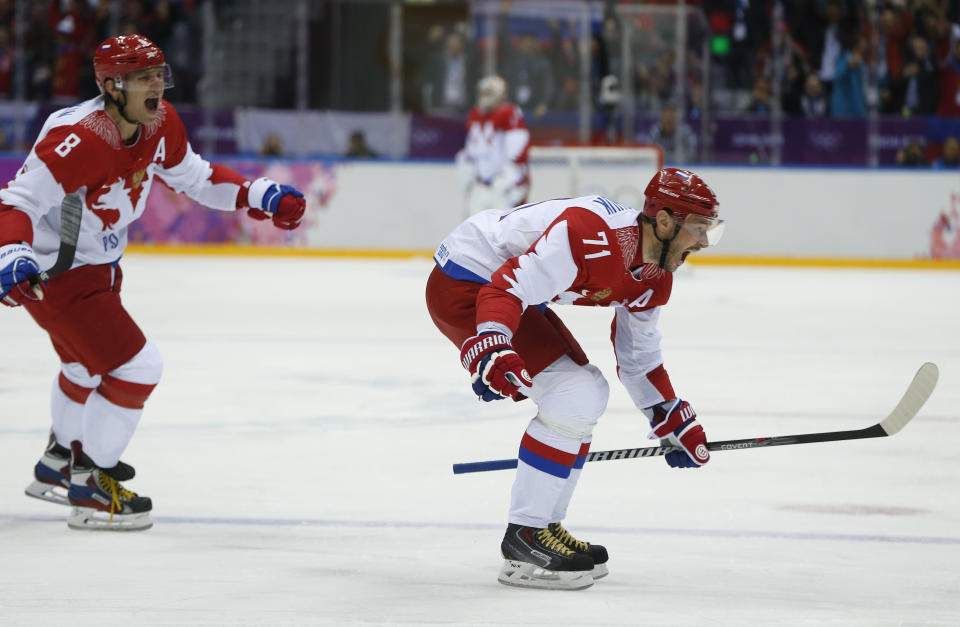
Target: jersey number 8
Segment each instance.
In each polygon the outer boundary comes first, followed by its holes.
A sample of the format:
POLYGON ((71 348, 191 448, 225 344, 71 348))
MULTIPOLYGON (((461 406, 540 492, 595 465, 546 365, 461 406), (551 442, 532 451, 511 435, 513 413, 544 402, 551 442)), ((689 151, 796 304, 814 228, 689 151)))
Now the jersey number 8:
POLYGON ((81 139, 78 135, 71 133, 55 148, 55 152, 61 157, 64 157, 76 146, 80 143, 81 139))

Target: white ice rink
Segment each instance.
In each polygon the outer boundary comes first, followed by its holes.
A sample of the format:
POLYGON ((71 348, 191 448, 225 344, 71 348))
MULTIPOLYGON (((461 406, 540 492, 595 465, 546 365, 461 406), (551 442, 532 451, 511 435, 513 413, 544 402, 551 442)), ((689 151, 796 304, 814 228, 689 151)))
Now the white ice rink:
MULTIPOLYGON (((138 469, 129 487, 153 499, 155 527, 139 534, 69 531, 63 508, 23 496, 48 431, 48 390, 58 370, 54 351, 23 310, 0 310, 0 625, 300 625, 321 624, 428 625, 953 626, 960 625, 960 278, 956 271, 830 270, 697 267, 679 274, 661 322, 666 363, 677 391, 696 408, 711 440, 862 428, 885 418, 922 362, 938 363, 941 382, 917 418, 894 437, 720 453, 703 470, 671 470, 660 458, 588 463, 565 523, 577 536, 608 546, 610 576, 582 592, 529 591, 502 586, 496 581, 512 471, 453 476, 454 463, 513 457, 533 408, 529 404, 481 403, 473 399, 455 348, 431 325, 422 291, 431 261, 357 261, 285 258, 129 256, 124 260, 124 303, 165 356, 165 372, 124 459, 138 469)), ((595 432, 593 450, 645 446, 647 427, 616 378, 609 338, 610 309, 558 308, 612 386, 610 406, 595 432)))

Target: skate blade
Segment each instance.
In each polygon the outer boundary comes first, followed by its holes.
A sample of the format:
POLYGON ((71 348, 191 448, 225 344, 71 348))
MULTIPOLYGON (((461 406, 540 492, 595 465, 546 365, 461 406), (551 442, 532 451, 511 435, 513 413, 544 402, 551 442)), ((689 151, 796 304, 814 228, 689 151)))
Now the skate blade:
POLYGON ((605 577, 609 574, 609 570, 605 562, 601 564, 596 564, 590 573, 593 579, 596 580, 605 577))
POLYGON ((589 571, 560 571, 548 570, 530 563, 507 559, 505 559, 498 578, 499 583, 510 586, 537 589, 572 590, 580 590, 588 588, 594 584, 594 580, 589 571))
POLYGON ((111 522, 109 513, 96 509, 84 507, 73 507, 67 521, 68 527, 77 530, 110 531, 140 531, 148 529, 154 525, 149 512, 129 514, 114 514, 111 522))
POLYGON ((38 481, 33 481, 25 490, 25 495, 35 498, 62 505, 69 505, 67 494, 67 488, 59 485, 54 485, 38 481))

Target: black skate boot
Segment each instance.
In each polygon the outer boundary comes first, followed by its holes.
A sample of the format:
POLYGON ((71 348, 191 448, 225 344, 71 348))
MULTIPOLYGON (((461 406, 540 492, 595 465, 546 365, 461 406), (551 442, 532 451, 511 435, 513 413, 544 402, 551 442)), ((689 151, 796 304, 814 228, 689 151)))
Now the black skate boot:
POLYGON ((70 465, 71 453, 69 449, 57 443, 54 435, 51 431, 47 448, 41 458, 35 466, 34 471, 35 480, 25 489, 25 494, 32 497, 63 505, 69 505, 67 494, 70 486, 70 465))
POLYGON ((595 564, 591 574, 594 580, 600 579, 609 573, 606 563, 608 560, 608 554, 606 549, 603 545, 598 545, 579 540, 573 536, 562 526, 560 522, 548 524, 548 528, 555 537, 573 551, 583 553, 589 554, 595 564))
POLYGON ((152 504, 150 497, 142 497, 122 486, 119 481, 128 480, 134 476, 134 468, 121 462, 109 469, 97 467, 91 459, 83 453, 79 442, 73 442, 72 447, 71 480, 68 497, 73 509, 68 519, 68 527, 75 529, 108 530, 124 531, 149 529, 153 524, 150 515, 152 504))
POLYGON ((547 589, 577 590, 589 587, 595 583, 590 573, 594 566, 593 561, 588 554, 575 552, 562 542, 547 528, 528 527, 510 523, 501 544, 501 550, 505 560, 498 579, 501 583, 512 586, 547 589))

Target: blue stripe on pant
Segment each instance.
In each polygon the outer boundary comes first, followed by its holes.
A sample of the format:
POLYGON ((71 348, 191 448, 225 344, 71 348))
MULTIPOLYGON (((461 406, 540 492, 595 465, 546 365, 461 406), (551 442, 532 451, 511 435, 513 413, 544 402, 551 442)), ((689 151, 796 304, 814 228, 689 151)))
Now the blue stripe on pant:
POLYGON ((519 459, 523 462, 545 473, 564 479, 569 477, 571 469, 570 467, 550 460, 540 456, 527 449, 521 447, 519 450, 519 459))

